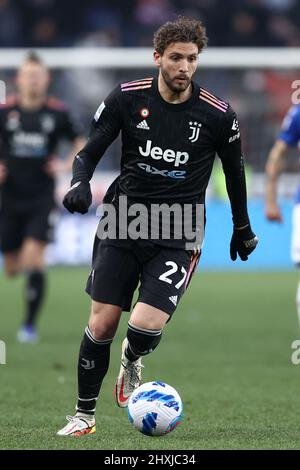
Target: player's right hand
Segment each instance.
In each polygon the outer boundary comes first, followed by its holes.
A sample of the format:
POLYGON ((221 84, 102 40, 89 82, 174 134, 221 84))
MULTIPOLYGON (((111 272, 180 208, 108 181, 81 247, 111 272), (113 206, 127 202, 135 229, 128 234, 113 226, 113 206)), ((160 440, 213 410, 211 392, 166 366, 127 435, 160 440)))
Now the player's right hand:
POLYGON ((7 175, 7 170, 6 166, 4 162, 0 160, 0 184, 4 183, 6 179, 7 175))
POLYGON ((238 254, 242 261, 248 260, 248 256, 253 252, 256 247, 258 243, 258 237, 253 233, 251 228, 249 224, 242 228, 234 228, 230 244, 230 254, 232 261, 236 260, 238 254))
POLYGON ((44 167, 45 171, 48 175, 49 176, 53 178, 60 174, 69 170, 69 168, 67 168, 66 162, 58 157, 58 156, 53 155, 47 162, 44 167))
POLYGON ((265 207, 265 214, 266 218, 270 221, 282 222, 282 215, 279 206, 275 203, 267 203, 265 207))
POLYGON ((87 213, 90 206, 92 202, 92 196, 89 182, 81 181, 77 181, 79 182, 74 183, 66 194, 63 200, 63 205, 68 211, 72 213, 77 212, 83 214, 87 213))

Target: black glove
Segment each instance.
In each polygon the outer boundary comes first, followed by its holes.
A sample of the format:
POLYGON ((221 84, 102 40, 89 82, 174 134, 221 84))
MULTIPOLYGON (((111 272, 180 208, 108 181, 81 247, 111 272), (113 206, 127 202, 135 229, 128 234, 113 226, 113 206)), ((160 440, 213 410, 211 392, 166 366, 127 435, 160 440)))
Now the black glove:
POLYGON ((84 214, 88 212, 88 209, 92 202, 92 196, 89 182, 85 181, 79 181, 73 184, 69 190, 66 194, 63 200, 63 204, 68 211, 72 213, 77 212, 84 214))
POLYGON ((252 231, 250 225, 247 225, 245 228, 239 229, 234 228, 231 240, 230 247, 230 255, 232 260, 235 261, 237 258, 237 253, 242 261, 246 261, 251 252, 255 249, 258 243, 258 238, 252 231))

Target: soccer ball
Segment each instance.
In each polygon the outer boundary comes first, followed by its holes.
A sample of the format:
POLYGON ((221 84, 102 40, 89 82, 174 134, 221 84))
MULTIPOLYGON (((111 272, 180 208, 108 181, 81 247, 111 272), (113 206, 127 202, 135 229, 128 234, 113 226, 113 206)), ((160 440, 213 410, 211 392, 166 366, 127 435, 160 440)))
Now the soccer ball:
POLYGON ((128 406, 128 413, 129 421, 142 433, 149 436, 160 436, 170 432, 181 422, 183 415, 183 408, 182 401, 177 391, 172 387, 165 383, 156 381, 145 383, 138 387, 133 393, 130 398, 128 406))

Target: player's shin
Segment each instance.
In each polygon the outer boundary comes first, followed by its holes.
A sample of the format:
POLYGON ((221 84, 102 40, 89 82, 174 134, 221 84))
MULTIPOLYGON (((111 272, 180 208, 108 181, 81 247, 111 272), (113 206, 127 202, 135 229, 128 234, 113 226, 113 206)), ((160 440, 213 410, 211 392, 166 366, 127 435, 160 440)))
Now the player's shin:
POLYGON ((96 407, 96 403, 103 380, 108 370, 110 355, 110 347, 113 339, 99 340, 95 340, 88 326, 86 327, 84 336, 81 344, 78 363, 78 400, 76 408, 77 414, 81 413, 89 415, 94 415, 96 407))
POLYGON ((141 372, 142 366, 141 356, 144 356, 152 352, 158 345, 161 339, 162 331, 158 330, 145 329, 137 327, 130 323, 128 323, 127 337, 123 340, 122 349, 121 364, 119 373, 115 387, 115 395, 117 403, 119 407, 124 407, 128 406, 129 398, 134 391, 141 383, 141 372))
POLYGON ((158 345, 161 339, 162 335, 162 330, 157 330, 145 329, 139 328, 128 322, 127 338, 128 342, 127 348, 125 350, 125 356, 132 362, 136 361, 139 357, 144 356, 152 352, 158 345))
POLYGON ((27 273, 26 278, 25 299, 26 297, 26 315, 24 324, 27 326, 34 326, 36 322, 38 313, 42 303, 44 297, 46 280, 44 271, 32 271, 27 273))
POLYGON ((45 292, 46 277, 44 271, 40 270, 25 271, 26 278, 25 293, 25 316, 23 324, 17 333, 17 338, 20 343, 35 343, 38 339, 38 334, 35 327, 42 303, 44 298, 45 292))

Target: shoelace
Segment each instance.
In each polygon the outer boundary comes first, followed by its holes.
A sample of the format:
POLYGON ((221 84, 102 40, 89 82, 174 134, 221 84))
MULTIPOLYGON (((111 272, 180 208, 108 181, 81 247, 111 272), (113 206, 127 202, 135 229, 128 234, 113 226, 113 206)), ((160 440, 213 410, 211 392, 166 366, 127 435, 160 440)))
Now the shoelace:
POLYGON ((71 422, 72 423, 76 421, 77 420, 83 421, 83 422, 89 426, 91 424, 89 423, 88 422, 88 421, 81 417, 68 415, 66 417, 67 421, 71 422))
POLYGON ((76 421, 75 420, 75 417, 70 415, 67 415, 66 417, 67 421, 72 422, 76 421))
POLYGON ((139 365, 133 364, 128 367, 123 364, 123 366, 129 373, 130 374, 129 383, 133 388, 137 388, 135 387, 140 384, 140 381, 139 374, 142 368, 144 368, 144 365, 139 365))

